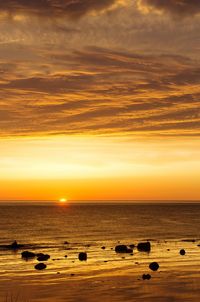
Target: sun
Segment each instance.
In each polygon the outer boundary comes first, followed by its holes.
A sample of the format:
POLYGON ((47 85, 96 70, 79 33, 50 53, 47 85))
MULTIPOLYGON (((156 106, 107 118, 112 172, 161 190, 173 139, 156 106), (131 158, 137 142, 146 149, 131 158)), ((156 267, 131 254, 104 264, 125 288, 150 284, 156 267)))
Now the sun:
POLYGON ((67 199, 65 198, 61 198, 60 197, 59 202, 64 204, 67 203, 67 199))

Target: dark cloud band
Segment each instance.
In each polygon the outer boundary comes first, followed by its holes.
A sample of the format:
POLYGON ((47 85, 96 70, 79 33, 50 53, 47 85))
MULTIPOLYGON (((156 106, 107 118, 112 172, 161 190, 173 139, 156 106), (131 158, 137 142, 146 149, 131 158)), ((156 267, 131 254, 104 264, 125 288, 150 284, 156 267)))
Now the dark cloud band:
POLYGON ((7 12, 13 14, 19 13, 28 14, 32 14, 44 16, 68 16, 72 18, 78 18, 92 11, 101 11, 110 7, 114 4, 118 2, 117 0, 62 0, 33 0, 35 1, 29 0, 8 0, 4 1, 0 0, 0 12, 7 12))
POLYGON ((199 14, 200 12, 200 1, 198 0, 138 0, 139 7, 142 9, 146 9, 148 11, 154 10, 154 9, 162 12, 166 12, 171 13, 177 15, 183 16, 199 14))

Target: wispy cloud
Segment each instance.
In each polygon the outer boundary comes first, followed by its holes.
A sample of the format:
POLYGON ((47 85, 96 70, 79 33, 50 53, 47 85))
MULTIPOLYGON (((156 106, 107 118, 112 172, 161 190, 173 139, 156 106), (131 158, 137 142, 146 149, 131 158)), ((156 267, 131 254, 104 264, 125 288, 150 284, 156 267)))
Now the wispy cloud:
POLYGON ((49 70, 54 70, 55 65, 59 72, 46 74, 45 70, 40 69, 40 73, 34 72, 34 76, 27 76, 28 65, 24 64, 21 71, 17 69, 15 63, 1 72, 6 74, 6 80, 0 82, 0 93, 2 102, 0 115, 5 118, 0 119, 1 136, 8 135, 28 135, 69 134, 73 133, 78 134, 99 134, 128 133, 148 135, 151 131, 155 136, 163 134, 170 135, 200 135, 200 108, 199 104, 200 88, 199 67, 196 62, 182 56, 164 55, 145 55, 95 47, 85 48, 85 49, 68 53, 56 52, 46 54, 46 65, 49 70))
POLYGON ((178 16, 190 16, 195 15, 200 13, 200 2, 197 0, 147 0, 138 0, 138 8, 147 13, 148 12, 156 11, 158 12, 169 13, 178 16))
POLYGON ((75 0, 76 1, 68 0, 36 0, 32 1, 20 0, 9 0, 5 1, 0 1, 0 12, 16 15, 14 14, 27 14, 40 16, 47 17, 56 17, 67 16, 73 19, 79 18, 88 13, 98 11, 102 11, 111 7, 115 4, 123 2, 119 0, 75 0))

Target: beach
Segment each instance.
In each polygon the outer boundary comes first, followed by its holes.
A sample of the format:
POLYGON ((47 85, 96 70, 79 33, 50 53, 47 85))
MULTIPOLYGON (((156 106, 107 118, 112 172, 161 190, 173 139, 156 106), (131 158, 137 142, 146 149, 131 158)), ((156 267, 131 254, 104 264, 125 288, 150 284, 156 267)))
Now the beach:
POLYGON ((56 205, 0 205, 1 218, 0 227, 0 301, 12 301, 8 299, 19 297, 18 301, 48 302, 75 301, 95 302, 103 300, 107 302, 130 301, 156 301, 163 302, 170 301, 198 302, 200 294, 200 242, 199 233, 200 229, 198 221, 200 210, 200 204, 134 204, 115 204, 109 205, 103 204, 64 205, 56 205), (23 259, 20 254, 25 250, 37 253, 49 254, 51 258, 45 261, 46 269, 39 271, 34 268, 38 262, 37 258, 30 259, 23 259), (131 246, 133 251, 128 253, 117 253, 114 248, 118 245, 131 246), (140 242, 149 242, 151 246, 150 252, 142 251, 137 249, 140 242), (5 248, 15 240, 23 246, 16 250, 5 248), (81 261, 77 258, 80 252, 87 252, 87 261, 81 261), (151 262, 158 262, 159 270, 153 271, 148 267, 151 262), (149 274, 151 278, 143 281, 143 274, 149 274), (181 250, 185 251, 184 255, 179 254, 181 250))

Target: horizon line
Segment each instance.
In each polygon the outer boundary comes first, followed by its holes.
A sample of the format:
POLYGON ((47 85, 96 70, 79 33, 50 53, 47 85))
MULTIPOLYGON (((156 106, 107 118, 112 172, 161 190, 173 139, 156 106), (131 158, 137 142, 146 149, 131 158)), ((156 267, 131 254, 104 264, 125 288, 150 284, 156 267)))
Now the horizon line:
MULTIPOLYGON (((92 202, 107 202, 105 203, 114 202, 200 202, 200 199, 78 199, 70 200, 70 199, 66 201, 69 202, 92 202)), ((59 199, 18 199, 0 199, 0 202, 59 202, 59 199)))

